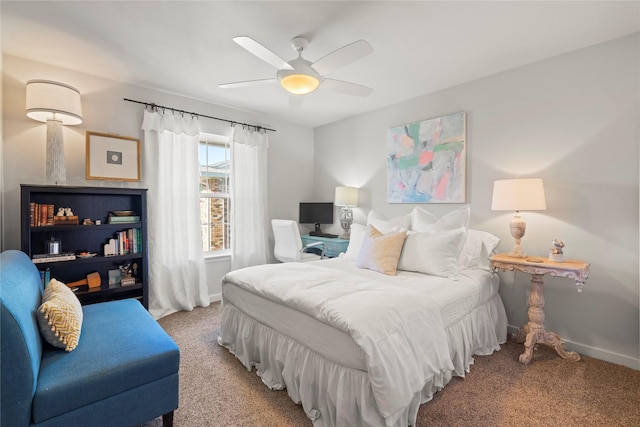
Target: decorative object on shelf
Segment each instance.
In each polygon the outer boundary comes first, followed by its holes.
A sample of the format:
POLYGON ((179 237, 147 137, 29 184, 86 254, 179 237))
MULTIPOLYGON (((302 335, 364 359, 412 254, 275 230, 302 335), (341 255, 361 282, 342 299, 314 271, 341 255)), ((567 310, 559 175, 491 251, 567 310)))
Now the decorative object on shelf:
POLYGON ((108 270, 108 284, 110 285, 114 285, 119 284, 122 277, 122 271, 118 268, 119 269, 114 269, 108 270))
POLYGON ((65 84, 47 80, 29 80, 26 85, 26 115, 32 119, 47 123, 46 158, 46 183, 59 185, 66 183, 66 172, 64 160, 64 146, 62 125, 77 125, 83 122, 80 93, 76 88, 65 84))
POLYGON ((95 180, 140 181, 140 143, 139 139, 128 137, 96 132, 86 131, 86 179, 95 180))
POLYGON ((550 248, 549 260, 552 261, 558 262, 562 262, 563 260, 563 249, 565 245, 563 241, 561 240, 553 239, 552 244, 552 248, 550 248))
POLYGON ((61 253, 61 244, 60 240, 53 237, 51 237, 49 241, 46 242, 45 249, 45 253, 51 255, 57 255, 61 253))
POLYGON ((89 218, 84 218, 82 222, 82 225, 93 225, 93 221, 89 218))
MULTIPOLYGON (((52 217, 52 225, 75 225, 79 224, 79 220, 78 216, 74 215, 72 209, 68 207, 59 207, 55 216, 52 217)), ((51 205, 51 210, 53 210, 53 205, 51 205)))
POLYGON ((134 211, 130 210, 116 210, 110 212, 110 215, 119 216, 129 216, 134 215, 134 211))
POLYGON ((359 190, 355 187, 335 187, 335 199, 334 204, 341 207, 340 218, 341 226, 345 232, 339 237, 343 239, 350 239, 350 228, 353 221, 353 214, 352 207, 357 207, 359 190))
POLYGON ((136 281, 134 274, 134 264, 137 270, 137 264, 128 263, 123 265, 119 266, 119 270, 121 271, 121 275, 120 284, 123 286, 128 286, 135 285, 136 281))
POLYGON ((90 258, 96 256, 96 253, 86 252, 88 251, 82 251, 77 254, 77 257, 82 258, 90 258))
POLYGON ((101 275, 97 272, 92 272, 82 279, 74 282, 68 283, 66 285, 71 288, 74 287, 86 285, 90 288, 99 288, 101 285, 101 275))
POLYGON ((515 240, 515 245, 509 256, 520 258, 525 258, 528 256, 522 251, 521 240, 525 234, 526 228, 526 223, 520 214, 520 210, 546 210, 546 204, 544 191, 543 180, 539 178, 530 178, 526 179, 514 179, 498 180, 494 181, 492 201, 492 211, 515 211, 514 216, 510 223, 510 231, 515 240))
POLYGON ((387 199, 389 203, 464 203, 466 194, 466 112, 461 112, 450 115, 391 128, 387 132, 387 151, 388 187, 387 199))

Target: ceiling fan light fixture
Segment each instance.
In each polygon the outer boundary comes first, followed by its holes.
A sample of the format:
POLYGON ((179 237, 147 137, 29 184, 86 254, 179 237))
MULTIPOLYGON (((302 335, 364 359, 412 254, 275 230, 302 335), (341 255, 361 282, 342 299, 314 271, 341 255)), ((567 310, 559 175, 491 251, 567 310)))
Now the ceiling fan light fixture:
POLYGON ((320 80, 314 76, 305 74, 301 74, 291 74, 281 77, 280 82, 281 86, 287 91, 296 95, 306 95, 316 90, 320 84, 320 80))

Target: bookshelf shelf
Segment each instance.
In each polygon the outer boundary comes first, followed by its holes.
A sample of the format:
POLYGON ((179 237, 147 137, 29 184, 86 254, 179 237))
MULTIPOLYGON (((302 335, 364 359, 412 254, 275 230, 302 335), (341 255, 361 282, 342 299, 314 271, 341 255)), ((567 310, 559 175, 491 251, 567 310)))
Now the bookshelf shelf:
POLYGON ((80 286, 76 294, 83 305, 115 299, 136 298, 148 309, 148 286, 146 189, 132 188, 45 186, 22 184, 21 189, 21 239, 22 251, 32 257, 46 253, 46 245, 52 238, 60 242, 62 253, 73 253, 86 252, 97 253, 94 257, 63 261, 41 262, 35 264, 40 271, 49 270, 49 276, 66 283, 74 282, 82 279, 92 272, 99 272, 102 286, 94 288, 80 286), (61 207, 71 207, 74 216, 78 216, 80 224, 46 225, 34 226, 32 202, 39 205, 54 205, 54 213, 61 207), (125 264, 135 265, 135 285, 123 286, 118 283, 109 283, 109 272, 117 270, 125 264), (109 213, 117 210, 134 212, 141 220, 135 222, 109 223, 109 213), (104 246, 111 239, 118 240, 118 234, 123 241, 122 252, 136 252, 105 256, 104 246), (81 225, 84 218, 102 221, 101 225, 81 225))

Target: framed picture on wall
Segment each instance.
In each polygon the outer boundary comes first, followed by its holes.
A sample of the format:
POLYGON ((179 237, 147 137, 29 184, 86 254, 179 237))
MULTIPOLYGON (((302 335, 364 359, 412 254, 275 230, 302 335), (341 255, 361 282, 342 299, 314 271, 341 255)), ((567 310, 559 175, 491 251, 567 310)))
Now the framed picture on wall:
POLYGON ((388 188, 387 199, 389 203, 464 203, 466 196, 466 112, 461 112, 449 115, 390 128, 387 132, 387 154, 388 188))
POLYGON ((140 155, 141 149, 139 140, 135 138, 90 131, 86 131, 86 179, 93 180, 140 181, 140 155))

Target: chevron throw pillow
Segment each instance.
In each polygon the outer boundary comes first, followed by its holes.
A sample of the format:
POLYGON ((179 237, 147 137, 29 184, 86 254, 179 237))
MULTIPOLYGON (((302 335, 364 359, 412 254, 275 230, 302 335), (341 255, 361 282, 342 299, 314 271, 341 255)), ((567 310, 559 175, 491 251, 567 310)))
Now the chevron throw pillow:
POLYGON ((83 319, 83 313, 81 305, 78 299, 71 289, 61 282, 55 279, 51 279, 44 292, 42 303, 37 311, 37 316, 40 332, 44 339, 50 344, 56 347, 65 349, 68 353, 77 347, 79 341, 83 319))

